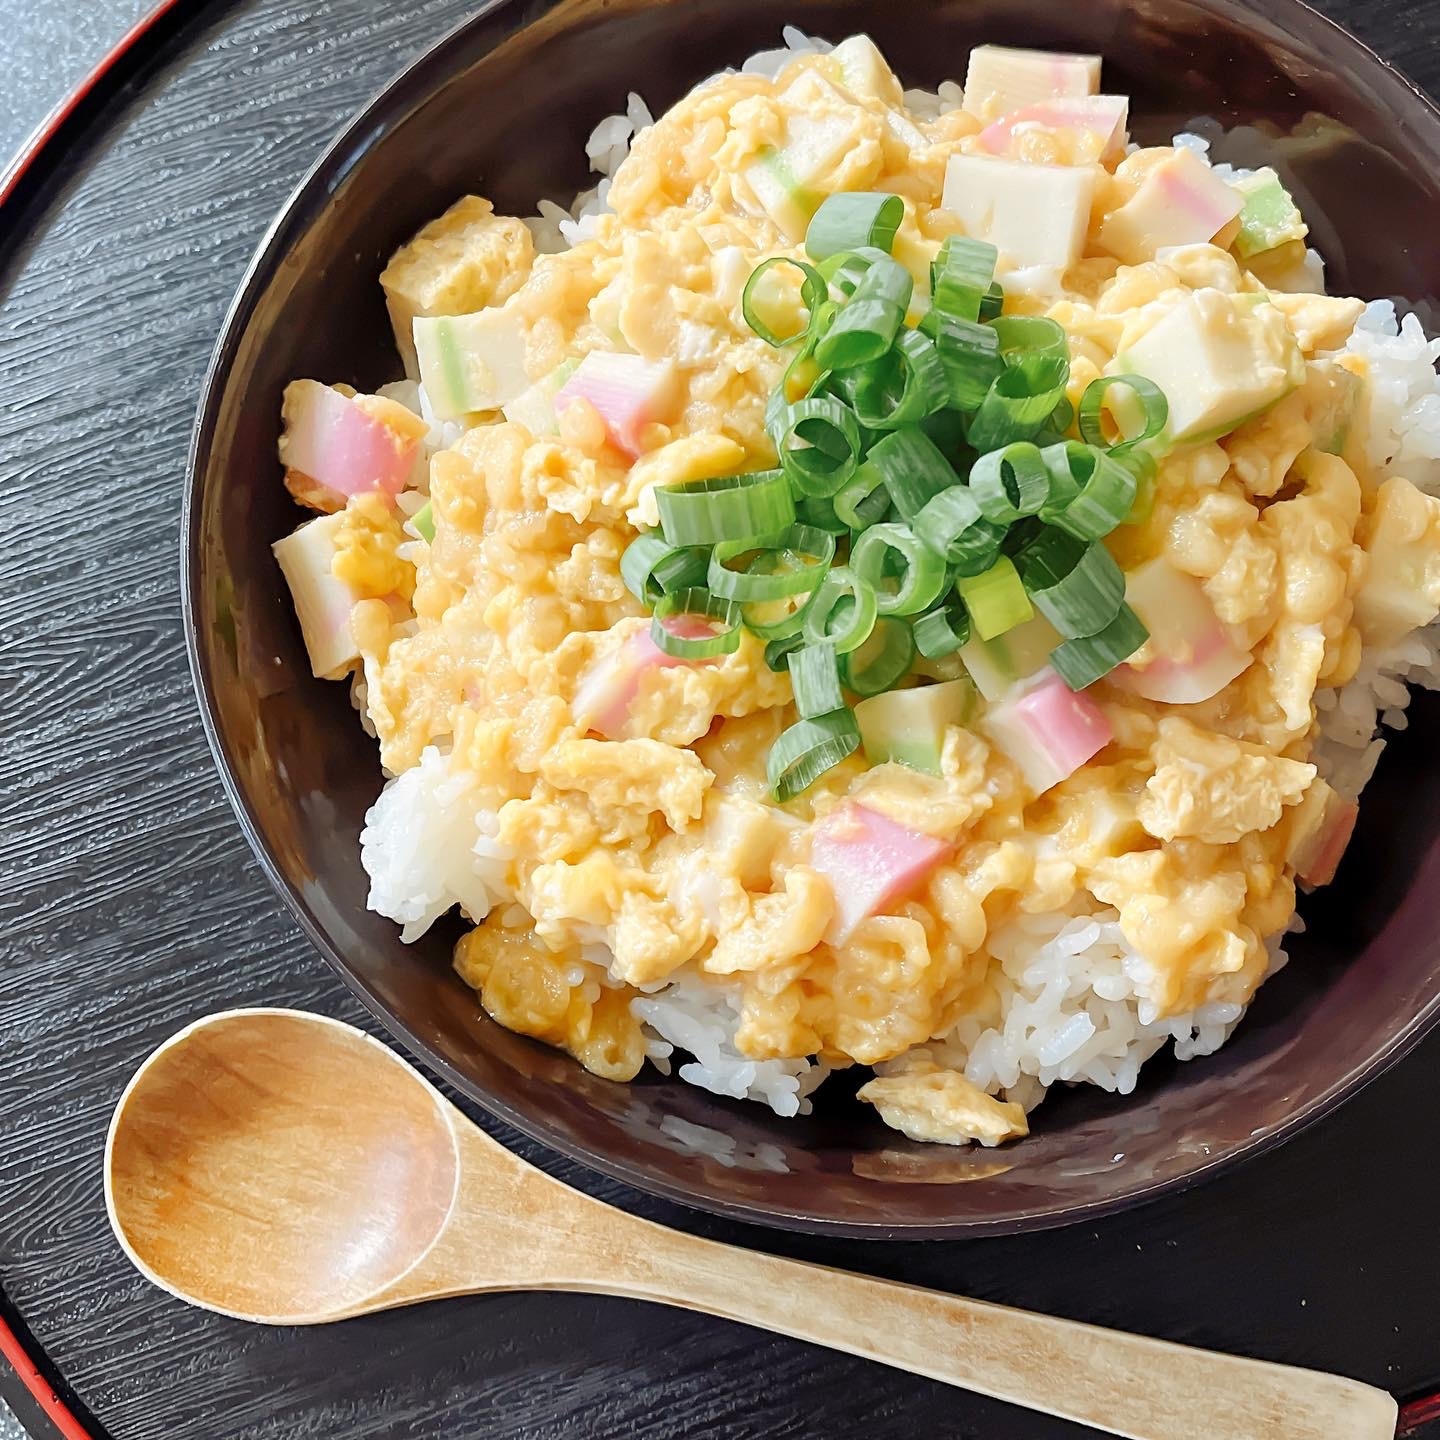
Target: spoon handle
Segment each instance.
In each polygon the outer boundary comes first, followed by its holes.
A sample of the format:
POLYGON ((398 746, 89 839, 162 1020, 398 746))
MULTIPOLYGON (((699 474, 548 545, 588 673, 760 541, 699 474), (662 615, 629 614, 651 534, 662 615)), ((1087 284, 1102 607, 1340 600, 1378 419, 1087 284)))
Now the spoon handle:
POLYGON ((1394 1437, 1398 1405, 1387 1393, 1342 1377, 1215 1353, 735 1248, 668 1230, 611 1210, 615 1228, 602 1240, 603 1277, 551 1280, 550 1285, 657 1301, 719 1316, 860 1356, 1135 1440, 1382 1440, 1394 1437))

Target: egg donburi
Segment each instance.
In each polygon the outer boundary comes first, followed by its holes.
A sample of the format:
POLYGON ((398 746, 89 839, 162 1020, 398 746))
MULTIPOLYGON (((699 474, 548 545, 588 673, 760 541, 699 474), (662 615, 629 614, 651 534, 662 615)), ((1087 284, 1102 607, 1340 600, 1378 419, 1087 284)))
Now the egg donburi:
POLYGON ((1170 1043, 1183 1058, 1218 1046, 1282 953, 1301 887, 1330 881, 1353 826, 1392 657, 1440 612, 1440 506, 1385 444, 1395 420, 1376 406, 1397 337, 1374 337, 1360 300, 1327 295, 1303 217, 1277 172, 1212 165, 1202 140, 1132 145, 1126 97, 1104 92, 1098 57, 979 47, 962 87, 906 92, 873 43, 859 35, 831 48, 814 44, 704 83, 660 118, 605 121, 589 147, 607 179, 573 217, 519 220, 465 195, 396 253, 380 277, 405 378, 363 394, 332 375, 286 388, 277 450, 290 494, 316 515, 275 545, 315 676, 348 681, 387 778, 360 839, 373 905, 416 938, 454 906, 468 923, 453 962, 492 1018, 619 1082, 651 1065, 794 1115, 833 1069, 866 1067, 860 1097, 914 1140, 992 1145, 1022 1136, 1047 1087, 1063 1080, 1129 1090, 1144 1059, 1170 1043))

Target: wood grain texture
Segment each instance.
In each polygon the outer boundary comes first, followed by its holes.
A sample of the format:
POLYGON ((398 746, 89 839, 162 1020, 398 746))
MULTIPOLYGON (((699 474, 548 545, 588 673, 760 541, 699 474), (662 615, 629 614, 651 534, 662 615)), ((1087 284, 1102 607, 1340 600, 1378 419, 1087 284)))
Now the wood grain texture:
MULTIPOLYGON (((0 282, 0 811, 0 1285, 115 1440, 233 1440, 610 1437, 944 1436, 962 1440, 1069 1440, 1088 1433, 870 1365, 702 1317, 584 1296, 509 1296, 462 1301, 310 1331, 261 1331, 186 1309, 136 1277, 109 1236, 100 1191, 100 1154, 109 1111, 135 1064, 172 1030, 210 1010, 240 1004, 291 1004, 359 1021, 359 1010, 298 935, 244 849, 210 765, 191 697, 179 629, 177 529, 185 449, 200 376, 231 291, 267 222, 332 130, 413 52, 470 9, 469 0, 248 0, 207 7, 167 65, 135 90, 100 143, 67 159, 51 206, 28 220, 20 252, 0 282)), ((1011 1240, 881 1246, 781 1237, 687 1214, 555 1164, 491 1124, 505 1142, 619 1204, 698 1233, 1117 1327, 1354 1375, 1408 1394, 1439 1383, 1440 1133, 1427 1123, 1440 1070, 1437 1039, 1341 1111, 1282 1150, 1200 1190, 1100 1224, 1011 1240)), ((1431 88, 1440 88, 1440 8, 1408 0, 1331 0, 1327 7, 1431 88)), ((99 0, 21 0, 76 8, 99 0)))

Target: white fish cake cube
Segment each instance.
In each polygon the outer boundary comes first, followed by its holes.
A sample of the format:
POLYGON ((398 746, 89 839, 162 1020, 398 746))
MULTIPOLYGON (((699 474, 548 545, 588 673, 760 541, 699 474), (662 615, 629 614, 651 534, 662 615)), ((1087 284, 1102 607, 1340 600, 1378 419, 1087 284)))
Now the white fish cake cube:
POLYGON ((967 235, 994 243, 1009 268, 1050 266, 1062 271, 1073 265, 1082 253, 1095 191, 1097 169, 1093 166, 1048 166, 980 156, 955 155, 948 161, 942 204, 964 224, 967 235))
POLYGON ((1233 295, 1205 288, 1187 296, 1112 363, 1112 373, 1135 372, 1151 380, 1164 393, 1169 407, 1167 431, 1173 440, 1197 441, 1220 436, 1284 396, 1304 378, 1303 360, 1281 312, 1252 295, 1233 295))
POLYGON ((1211 240, 1243 211, 1244 197, 1215 173, 1212 168, 1190 150, 1181 148, 1148 174, 1134 196, 1107 216, 1097 235, 1101 246, 1127 264, 1138 264, 1153 258, 1161 248, 1201 244, 1211 240))
POLYGON ((1042 51, 983 44, 971 51, 966 75, 963 109, 988 121, 1035 102, 1058 97, 1095 95, 1099 89, 1102 58, 1097 55, 1042 51))
POLYGON ((517 399, 531 384, 525 369, 526 347, 525 327, 518 314, 506 306, 453 317, 418 317, 413 323, 413 334, 419 365, 421 383, 438 419, 455 419, 473 412, 499 408, 517 399))

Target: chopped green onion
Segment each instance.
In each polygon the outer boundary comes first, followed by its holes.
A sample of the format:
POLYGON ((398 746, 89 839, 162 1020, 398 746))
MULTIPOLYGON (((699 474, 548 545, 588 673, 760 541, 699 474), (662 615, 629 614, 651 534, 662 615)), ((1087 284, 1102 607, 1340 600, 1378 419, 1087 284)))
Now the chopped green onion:
POLYGON ((1046 447, 1041 453, 1052 478, 1052 497, 1041 516, 1081 540, 1099 539, 1124 522, 1135 501, 1138 485, 1134 470, 1106 452, 1079 442, 1065 441, 1046 447))
POLYGON ((1078 413, 1078 423, 1082 439, 1093 446, 1116 449, 1127 448, 1144 443, 1159 436, 1167 423, 1169 411, 1166 396, 1151 380, 1139 375, 1124 374, 1097 378, 1089 384, 1082 395, 1078 413), (1122 394, 1128 393, 1132 403, 1125 408, 1131 421, 1140 420, 1140 428, 1129 434, 1125 432, 1113 402, 1107 407, 1106 395, 1115 387, 1120 387, 1122 394), (1121 431, 1120 440, 1113 442, 1105 435, 1104 416, 1108 407, 1121 431), (1133 414, 1137 405, 1140 411, 1139 418, 1133 414))
POLYGON ((913 290, 913 279, 902 265, 887 256, 873 262, 860 279, 852 295, 839 311, 829 329, 816 345, 815 358, 822 368, 840 370, 873 363, 888 353, 901 329, 913 290))
POLYGON ((785 673, 788 669, 788 655, 799 648, 804 642, 803 637, 798 631, 768 640, 764 650, 764 660, 770 670, 777 673, 785 673))
POLYGON ((846 566, 831 569, 817 589, 804 614, 803 631, 807 644, 832 643, 839 654, 846 654, 862 645, 873 629, 877 616, 877 599, 874 589, 846 566))
POLYGON ((995 379, 971 421, 968 432, 969 443, 980 452, 998 449, 1018 440, 1032 439, 1063 396, 1068 373, 1068 362, 1061 358, 1033 356, 1010 365, 995 379))
POLYGON ((1037 435, 1036 443, 1054 443, 1065 437, 1065 433, 1070 427, 1075 415, 1075 410, 1067 395, 1062 395, 1047 420, 1041 434, 1047 431, 1054 433, 1044 441, 1037 435))
POLYGON ((1137 485, 1135 498, 1123 524, 1142 524, 1150 518, 1153 510, 1156 493, 1156 464, 1149 452, 1143 449, 1128 450, 1122 455, 1117 455, 1112 451, 1112 456, 1136 475, 1137 485))
POLYGON ((766 601, 742 602, 740 606, 742 620, 745 626, 758 637, 767 641, 783 640, 799 636, 802 628, 804 611, 811 596, 802 594, 766 601))
POLYGON ((866 466, 879 474, 894 505, 904 519, 913 522, 926 504, 936 495, 958 484, 959 477, 934 442, 919 429, 906 429, 889 432, 874 445, 866 459, 866 466))
POLYGON ((920 422, 919 429, 929 437, 943 453, 959 455, 965 448, 965 416, 955 409, 943 408, 920 422))
POLYGON ((663 595, 654 608, 651 625, 651 640, 663 653, 685 659, 702 659, 735 652, 742 636, 739 608, 731 602, 712 595, 704 589, 692 588, 663 595), (665 625, 667 619, 683 615, 697 616, 720 623, 725 628, 698 636, 686 636, 665 625))
POLYGON ((781 733, 771 750, 767 764, 767 775, 772 796, 779 803, 783 803, 807 789, 825 772, 841 762, 860 747, 860 733, 853 714, 849 709, 838 709, 830 713, 800 720, 781 733))
POLYGON ((933 497, 913 519, 913 529, 920 540, 964 577, 978 576, 989 570, 997 559, 1006 531, 985 518, 975 498, 966 486, 957 484, 933 497))
POLYGON ((820 263, 817 268, 828 283, 829 293, 834 301, 842 303, 850 297, 868 269, 879 259, 888 258, 888 252, 879 248, 862 246, 833 255, 820 263))
POLYGON ((655 493, 664 537, 674 546, 712 545, 724 541, 752 540, 784 530, 795 521, 795 506, 789 482, 781 470, 733 476, 714 477, 656 487, 655 493))
POLYGON ((974 644, 984 648, 1018 626, 1043 628, 1035 663, 1048 656, 1069 685, 1080 689, 1134 653, 1147 634, 1124 600, 1124 576, 1101 540, 1117 524, 1149 514, 1157 462, 1146 444, 1164 433, 1168 407, 1160 390, 1142 376, 1105 376, 1086 387, 1078 411, 1068 398, 1069 340, 1064 327, 1044 316, 1005 315, 994 247, 957 235, 946 240, 930 269, 930 293, 916 298, 910 273, 889 254, 906 211, 900 196, 875 192, 831 195, 814 212, 805 247, 815 264, 778 255, 755 268, 741 298, 746 321, 765 343, 792 351, 781 384, 766 406, 766 426, 779 456, 778 470, 656 487, 662 529, 634 540, 620 561, 626 586, 653 611, 652 636, 663 651, 690 659, 733 652, 746 628, 763 641, 766 666, 790 674, 800 719, 772 746, 768 775, 777 801, 792 798, 857 749, 862 738, 844 693, 875 697, 922 674, 962 673, 974 644), (806 325, 778 316, 799 313, 793 275, 777 287, 774 266, 794 266, 806 325), (1065 438, 1077 422, 1083 442, 1065 438))
MULTIPOLYGON (((774 419, 772 436, 779 454, 782 470, 799 496, 831 497, 851 479, 859 460, 862 442, 859 424, 853 412, 835 396, 818 395, 781 407, 774 419)), ((783 397, 783 390, 775 392, 783 397)))
POLYGON ((640 535, 627 547, 621 558, 621 577, 630 593, 645 606, 653 606, 664 593, 705 585, 709 555, 705 547, 676 547, 654 532, 640 535))
POLYGON ((797 520, 804 524, 837 536, 844 534, 849 528, 847 524, 837 516, 832 499, 820 497, 806 497, 796 502, 797 520))
POLYGON ((982 574, 957 578, 956 586, 970 616, 975 630, 981 639, 989 641, 1031 618, 1034 612, 1019 575, 1011 558, 1001 554, 987 571, 982 574))
POLYGON ((834 514, 852 531, 859 531, 882 519, 890 507, 891 499, 882 470, 869 459, 860 465, 851 481, 833 497, 834 514))
POLYGON ((428 544, 433 544, 435 536, 435 524, 433 510, 433 502, 427 500, 423 507, 410 517, 410 524, 428 544))
POLYGON ((742 316, 749 327, 763 342, 775 348, 784 348, 804 339, 813 325, 816 312, 827 293, 826 281, 814 267, 802 261, 784 256, 774 256, 765 260, 751 273, 742 291, 741 304, 742 316), (780 335, 761 319, 756 309, 756 287, 762 276, 778 266, 791 266, 802 272, 801 298, 808 315, 807 325, 790 335, 780 335))
POLYGON ((1007 363, 1015 363, 1028 356, 1065 360, 1068 367, 1069 347, 1065 331, 1057 322, 1047 317, 1033 316, 1002 316, 989 322, 996 334, 1002 355, 1007 363))
POLYGON ((1113 460, 1132 472, 1142 484, 1147 480, 1154 480, 1158 469, 1158 462, 1154 453, 1147 447, 1126 445, 1128 446, 1113 447, 1107 452, 1113 460))
MULTIPOLYGON (((821 322, 817 320, 812 322, 810 334, 794 355, 782 378, 781 384, 777 392, 783 401, 797 401, 808 397, 821 387, 828 374, 820 368, 813 358, 814 343, 817 338, 816 329, 821 322)), ((822 306, 819 315, 824 316, 826 307, 822 306)))
POLYGON ((1005 368, 1000 355, 999 341, 993 326, 942 315, 930 329, 946 380, 949 404, 957 409, 974 410, 981 404, 993 383, 1005 368))
POLYGON ((914 623, 913 632, 918 652, 928 660, 940 660, 952 654, 969 642, 971 626, 968 612, 957 596, 953 595, 941 605, 920 617, 914 623))
POLYGON ((939 315, 975 323, 979 318, 981 306, 993 281, 998 255, 997 247, 982 241, 953 235, 946 238, 931 268, 932 307, 939 315))
POLYGON ((1007 525, 1022 517, 1037 514, 1051 497, 1051 478, 1040 449, 1031 442, 1021 441, 980 456, 972 467, 969 478, 970 489, 985 517, 998 525, 1007 525))
POLYGON ((860 423, 870 430, 891 430, 916 423, 939 410, 947 403, 949 390, 946 374, 933 343, 919 331, 903 327, 890 354, 871 371, 864 375, 854 390, 855 411, 860 423))
POLYGON ((811 592, 819 585, 835 554, 835 536, 811 526, 796 523, 786 531, 753 544, 749 541, 721 542, 710 553, 705 580, 711 592, 723 598, 745 602, 766 602, 811 592), (749 553, 753 556, 743 571, 732 570, 727 563, 749 553))
POLYGON ((849 563, 852 570, 875 590, 878 614, 906 616, 925 610, 937 600, 946 586, 946 568, 944 559, 923 543, 909 527, 901 524, 878 524, 865 529, 853 544, 849 563), (887 561, 893 556, 898 558, 897 585, 893 590, 887 588, 887 561))
POLYGON ((845 701, 841 690, 839 660, 832 644, 807 644, 788 653, 787 659, 796 705, 802 718, 811 718, 843 708, 845 701))
POLYGON ((916 645, 910 624, 896 615, 882 615, 864 644, 843 657, 841 664, 846 685, 860 696, 869 697, 891 689, 908 673, 916 652, 916 645))
POLYGON ((1062 531, 1048 527, 1019 556, 1020 569, 1029 598, 1063 637, 1077 638, 1100 633, 1113 621, 1125 599, 1125 575, 1100 540, 1084 544, 1062 531))
POLYGON ((822 261, 833 255, 861 247, 874 247, 888 253, 892 248, 896 233, 904 217, 904 203, 897 194, 842 192, 825 197, 810 221, 805 238, 805 249, 813 260, 822 261))
POLYGON ((1149 632, 1132 609, 1123 602, 1117 614, 1105 629, 1094 635, 1070 639, 1050 652, 1050 662, 1069 688, 1078 691, 1095 682, 1133 655, 1149 637, 1149 632))

